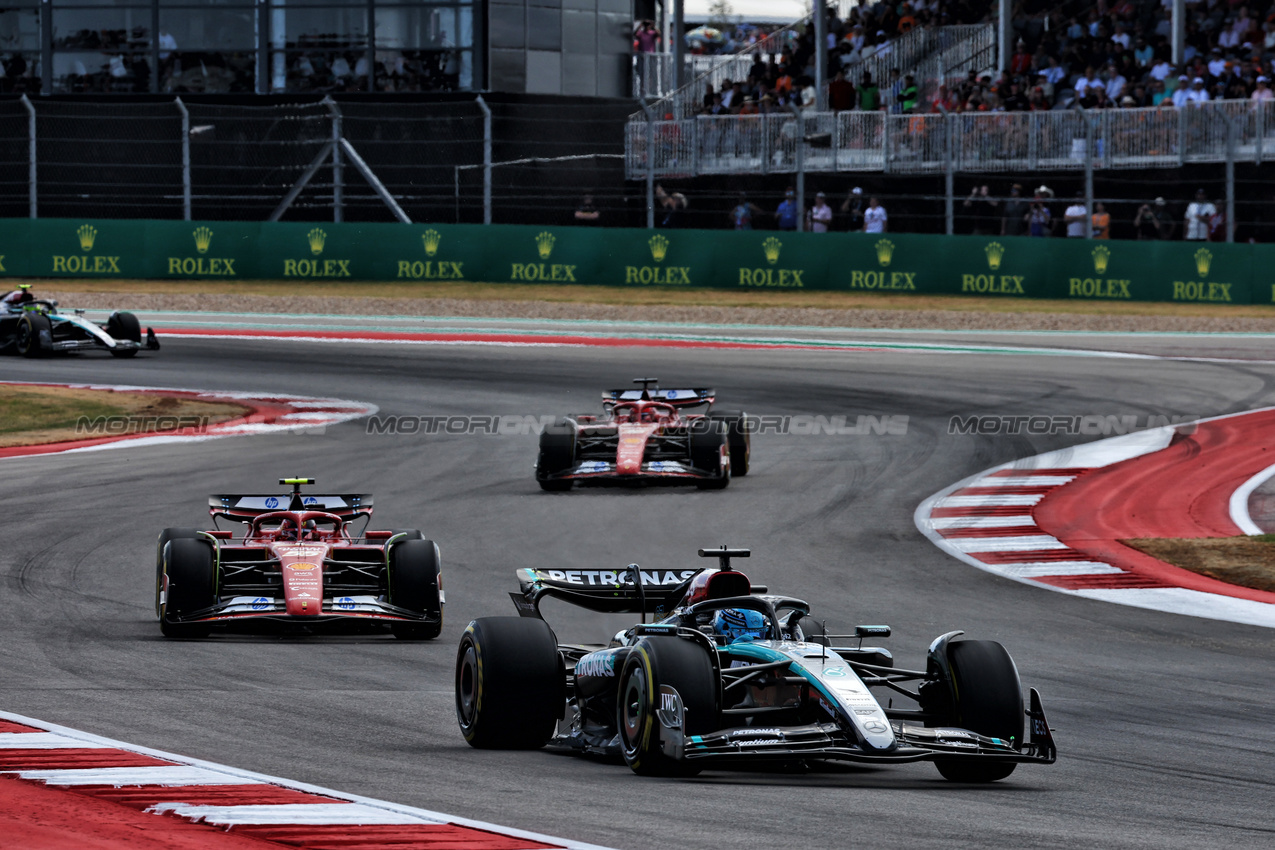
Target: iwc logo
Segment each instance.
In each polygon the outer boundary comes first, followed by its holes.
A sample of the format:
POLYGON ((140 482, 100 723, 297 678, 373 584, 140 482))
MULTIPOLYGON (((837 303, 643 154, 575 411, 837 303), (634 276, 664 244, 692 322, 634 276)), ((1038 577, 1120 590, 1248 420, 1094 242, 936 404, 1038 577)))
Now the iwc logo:
POLYGON ((191 233, 195 248, 200 257, 167 257, 167 274, 172 275, 203 277, 237 276, 234 267, 235 258, 211 258, 204 256, 211 248, 214 232, 206 226, 200 226, 191 233))
POLYGON ((52 255, 52 271, 56 273, 79 274, 120 274, 119 256, 86 255, 95 248, 98 230, 90 224, 83 224, 75 232, 82 255, 52 255))
MULTIPOLYGON (((318 259, 284 259, 284 277, 321 278, 348 278, 352 277, 349 267, 350 259, 329 259, 319 260, 318 259)), ((317 227, 310 230, 305 237, 311 254, 317 258, 325 251, 327 234, 323 229, 317 227)))
MULTIPOLYGON (((691 284, 689 267, 671 266, 631 266, 625 266, 625 278, 624 283, 646 285, 687 285, 691 284)), ((662 234, 656 234, 649 239, 647 244, 654 262, 658 264, 663 263, 671 246, 670 240, 662 234)))
MULTIPOLYGON (((752 269, 740 267, 739 272, 739 286, 799 288, 803 287, 802 275, 804 270, 796 269, 756 268, 752 269)), ((763 255, 769 265, 773 266, 779 261, 782 244, 777 237, 769 237, 761 244, 763 255)))
POLYGON ((537 255, 542 262, 520 263, 511 263, 511 281, 541 282, 576 282, 575 265, 543 262, 549 260, 552 255, 557 238, 550 231, 543 231, 534 237, 537 255))
MULTIPOLYGON (((463 280, 463 262, 428 259, 426 260, 398 260, 397 265, 397 277, 401 279, 432 280, 463 280)), ((428 229, 421 235, 422 245, 427 258, 434 258, 439 251, 443 238, 435 229, 428 229)))

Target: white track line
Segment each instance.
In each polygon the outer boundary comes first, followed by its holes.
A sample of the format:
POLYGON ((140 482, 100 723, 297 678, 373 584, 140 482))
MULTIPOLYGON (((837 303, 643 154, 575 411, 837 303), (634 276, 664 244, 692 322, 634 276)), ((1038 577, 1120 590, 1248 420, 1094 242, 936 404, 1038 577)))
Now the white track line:
POLYGON ((1275 474, 1275 465, 1272 465, 1253 476, 1232 494, 1229 501, 1229 510, 1232 521, 1247 535, 1259 535, 1267 533, 1253 521, 1249 513, 1248 504, 1252 493, 1275 474))
MULTIPOLYGON (((269 784, 307 793, 333 798, 334 803, 285 804, 253 806, 188 806, 184 804, 160 804, 154 807, 218 825, 253 823, 450 824, 553 845, 571 850, 608 850, 599 846, 360 796, 126 743, 0 710, 0 719, 45 730, 40 733, 0 733, 0 740, 60 740, 63 748, 115 748, 178 763, 179 767, 119 768, 120 785, 149 784, 155 770, 177 771, 178 781, 164 784, 269 784), (186 776, 197 778, 197 782, 181 781, 186 776), (185 774, 192 769, 202 774, 185 774)), ((0 773, 16 774, 22 778, 40 779, 46 774, 59 775, 65 771, 9 770, 0 773)), ((92 774, 101 775, 109 767, 68 771, 82 780, 92 774)))
MULTIPOLYGON (((964 526, 951 524, 953 520, 967 521, 1010 518, 932 517, 937 508, 991 505, 1036 504, 1044 495, 1019 497, 1032 502, 1008 502, 1009 497, 954 496, 950 495, 970 486, 990 486, 986 481, 997 480, 1019 483, 1032 477, 995 475, 1010 470, 1094 469, 1166 449, 1179 429, 1191 429, 1201 423, 1272 411, 1274 406, 1129 433, 1017 460, 980 471, 943 489, 920 502, 913 515, 914 524, 930 541, 947 553, 973 567, 1041 589, 1129 606, 1197 617, 1275 628, 1275 605, 1182 588, 1069 589, 1033 580, 1038 577, 1121 573, 1126 571, 1112 565, 1088 561, 990 564, 975 557, 975 553, 992 550, 968 547, 967 542, 984 538, 945 538, 942 531, 963 527, 999 527, 993 524, 964 526), (977 501, 990 498, 1003 501, 977 501)), ((1230 497, 1231 516, 1237 525, 1251 534, 1265 533, 1247 516, 1247 500, 1253 489, 1275 474, 1275 465, 1252 478, 1230 497)))

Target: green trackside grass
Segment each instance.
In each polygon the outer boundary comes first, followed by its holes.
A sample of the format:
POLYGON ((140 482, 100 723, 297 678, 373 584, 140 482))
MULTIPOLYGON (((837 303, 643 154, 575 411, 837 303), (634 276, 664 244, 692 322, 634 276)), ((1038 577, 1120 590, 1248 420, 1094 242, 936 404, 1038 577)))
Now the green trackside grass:
POLYGON ((304 296, 346 298, 501 301, 531 301, 586 304, 705 307, 925 310, 986 313, 1050 313, 1084 315, 1178 317, 1255 318, 1275 320, 1275 305, 1227 305, 1179 303, 1024 299, 951 295, 910 295, 833 291, 772 292, 662 287, 562 286, 558 285, 445 282, 366 283, 257 281, 180 281, 32 279, 35 289, 71 293, 169 294, 198 295, 243 295, 282 298, 304 296))
POLYGON ((1263 535, 1219 538, 1157 539, 1130 539, 1121 542, 1160 560, 1205 576, 1236 585, 1254 589, 1275 592, 1275 535, 1263 535))
MULTIPOLYGON (((0 384, 0 448, 69 441, 93 436, 76 427, 83 419, 118 416, 155 417, 207 417, 207 423, 211 424, 242 415, 247 409, 239 405, 149 394, 66 388, 11 385, 0 384)), ((156 429, 145 425, 143 421, 129 427, 127 433, 140 433, 156 429)))

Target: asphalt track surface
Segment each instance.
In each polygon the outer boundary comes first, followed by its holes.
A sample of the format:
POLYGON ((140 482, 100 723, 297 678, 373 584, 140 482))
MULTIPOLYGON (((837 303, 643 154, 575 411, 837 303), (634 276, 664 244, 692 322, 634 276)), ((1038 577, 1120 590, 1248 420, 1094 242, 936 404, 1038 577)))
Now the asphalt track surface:
MULTIPOLYGON (((1275 645, 1268 629, 1139 610, 1050 593, 976 570, 941 553, 912 526, 912 511, 923 498, 966 475, 1002 462, 1093 438, 949 435, 950 416, 976 414, 1215 415, 1275 404, 1275 369, 1262 338, 1113 338, 1071 339, 1071 346, 1244 359, 1212 362, 1057 355, 378 345, 171 339, 160 353, 123 363, 99 357, 1 361, 6 379, 287 392, 370 401, 390 415, 547 414, 595 409, 599 390, 647 374, 672 384, 716 386, 722 405, 758 414, 907 415, 906 435, 761 435, 755 438, 753 472, 722 493, 680 489, 539 491, 532 478, 536 436, 370 436, 361 421, 330 427, 323 434, 254 437, 9 460, 0 463, 0 704, 8 710, 131 742, 369 796, 619 848, 828 847, 1269 847, 1275 838, 1275 744, 1270 725, 1275 645), (1025 681, 1042 692, 1061 755, 1054 767, 1025 767, 992 787, 947 784, 929 764, 796 771, 707 772, 692 780, 642 779, 618 765, 550 753, 475 751, 463 743, 454 720, 452 677, 458 635, 472 617, 513 614, 514 568, 695 567, 694 549, 722 543, 754 549, 744 568, 756 582, 812 601, 834 631, 864 622, 893 625, 892 649, 900 666, 919 666, 930 639, 952 628, 1007 645, 1025 681), (210 492, 272 492, 283 475, 314 475, 325 492, 374 492, 377 528, 420 527, 442 546, 448 623, 434 643, 402 643, 388 637, 221 636, 204 641, 164 641, 152 615, 154 539, 162 526, 202 524, 210 492)), ((553 611, 562 640, 602 640, 618 625, 553 611)), ((1057 336, 1016 335, 1013 344, 1057 346, 1057 336)))

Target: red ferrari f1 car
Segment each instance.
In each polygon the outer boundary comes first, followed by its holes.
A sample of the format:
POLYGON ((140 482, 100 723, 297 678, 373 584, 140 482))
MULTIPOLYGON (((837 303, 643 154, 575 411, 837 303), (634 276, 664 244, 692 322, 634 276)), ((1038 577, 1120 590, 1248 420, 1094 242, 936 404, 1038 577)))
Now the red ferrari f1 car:
POLYGON ((535 477, 543 490, 554 491, 570 490, 574 482, 593 483, 695 483, 700 489, 721 489, 727 487, 732 476, 741 477, 749 472, 750 440, 747 415, 742 412, 713 410, 715 391, 707 388, 661 390, 654 378, 635 379, 641 390, 612 389, 603 393, 603 413, 566 416, 542 432, 535 477))
POLYGON ((302 495, 301 486, 315 483, 313 479, 289 478, 278 483, 292 486, 291 495, 214 495, 209 498, 210 516, 246 525, 242 538, 231 531, 168 527, 158 536, 156 606, 162 632, 166 637, 206 637, 214 626, 265 620, 313 629, 340 624, 387 625, 398 639, 431 639, 440 635, 444 600, 438 546, 418 531, 366 530, 374 503, 368 494, 302 495), (359 519, 365 520, 360 534, 352 534, 351 525, 359 519))

